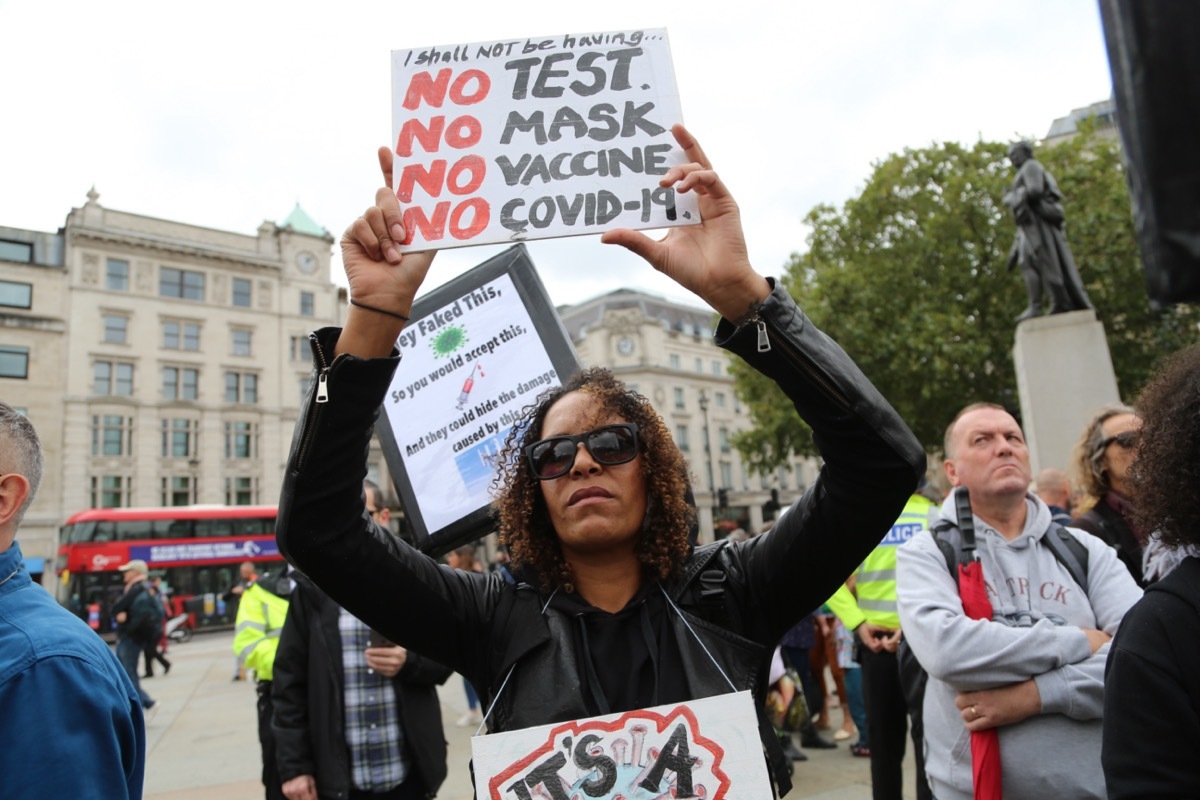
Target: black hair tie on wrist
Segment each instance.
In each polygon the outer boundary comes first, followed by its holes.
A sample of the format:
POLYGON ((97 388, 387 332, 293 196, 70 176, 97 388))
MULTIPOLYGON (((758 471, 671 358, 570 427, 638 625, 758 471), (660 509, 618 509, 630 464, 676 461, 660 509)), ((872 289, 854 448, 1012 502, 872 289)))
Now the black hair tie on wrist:
POLYGON ((368 305, 357 301, 352 298, 348 300, 351 305, 367 310, 393 317, 407 322, 410 318, 404 315, 394 312, 368 305))

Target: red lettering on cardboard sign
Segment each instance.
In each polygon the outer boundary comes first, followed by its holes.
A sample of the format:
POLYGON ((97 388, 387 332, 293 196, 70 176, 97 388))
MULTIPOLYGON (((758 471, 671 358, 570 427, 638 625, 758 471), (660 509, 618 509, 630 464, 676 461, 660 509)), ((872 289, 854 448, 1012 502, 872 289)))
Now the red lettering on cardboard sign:
POLYGON ((452 102, 457 105, 470 105, 480 102, 487 97, 491 87, 490 78, 485 72, 475 69, 467 69, 451 80, 452 72, 450 68, 441 69, 435 78, 428 72, 417 73, 412 76, 402 106, 411 111, 418 108, 423 103, 440 109, 448 92, 452 102))
MULTIPOLYGON (((616 734, 640 729, 645 734, 665 735, 673 727, 683 723, 705 758, 696 762, 696 767, 711 757, 711 762, 702 764, 717 782, 717 787, 706 787, 702 790, 710 800, 725 800, 731 787, 730 777, 720 766, 725 756, 724 747, 701 733, 695 714, 686 706, 680 705, 665 715, 644 709, 627 712, 611 722, 591 720, 569 722, 552 729, 545 743, 492 777, 488 782, 488 797, 492 800, 511 800, 510 795, 532 796, 529 784, 552 780, 554 776, 546 773, 555 772, 566 763, 559 752, 571 741, 576 742, 590 733, 616 734)), ((643 743, 613 742, 630 748, 613 751, 623 758, 630 753, 629 763, 642 767, 633 778, 633 786, 638 786, 648 777, 661 753, 657 747, 646 746, 647 764, 641 765, 631 751, 641 748, 643 743)))
POLYGON ((481 156, 469 155, 461 158, 451 166, 447 175, 447 160, 437 159, 427 166, 422 164, 409 164, 404 167, 400 174, 397 196, 402 203, 412 202, 412 195, 414 187, 419 185, 430 197, 440 197, 443 185, 454 195, 463 196, 476 191, 481 185, 486 174, 486 164, 481 156))
POLYGON ((425 241, 434 242, 444 238, 448 222, 451 236, 459 240, 466 240, 474 237, 486 228, 490 220, 490 208, 486 201, 481 198, 475 197, 462 201, 452 208, 449 199, 435 204, 432 217, 428 216, 423 208, 416 206, 406 208, 403 213, 403 223, 408 237, 400 244, 406 245, 411 244, 418 230, 425 241), (464 223, 464 216, 471 211, 470 223, 464 223))
POLYGON ((462 149, 476 145, 482 140, 482 130, 480 122, 474 116, 465 115, 454 118, 447 127, 445 115, 431 118, 427 124, 415 119, 407 120, 401 128, 395 148, 395 153, 399 156, 407 158, 413 154, 413 141, 417 141, 426 152, 438 152, 440 148, 439 141, 444 140, 451 148, 462 149))

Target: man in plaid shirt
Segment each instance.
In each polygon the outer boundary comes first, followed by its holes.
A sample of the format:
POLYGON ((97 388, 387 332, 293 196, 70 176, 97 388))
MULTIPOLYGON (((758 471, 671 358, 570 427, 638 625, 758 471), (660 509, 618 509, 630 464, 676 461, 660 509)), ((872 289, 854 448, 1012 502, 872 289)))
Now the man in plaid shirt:
MULTIPOLYGON (((290 800, 315 800, 326 798, 397 800, 423 799, 434 795, 446 776, 446 748, 436 687, 451 674, 449 669, 383 639, 327 597, 323 592, 302 576, 297 578, 274 665, 273 697, 276 756, 284 794, 290 800)), ((365 483, 368 512, 378 524, 387 527, 388 514, 377 485, 365 483)))

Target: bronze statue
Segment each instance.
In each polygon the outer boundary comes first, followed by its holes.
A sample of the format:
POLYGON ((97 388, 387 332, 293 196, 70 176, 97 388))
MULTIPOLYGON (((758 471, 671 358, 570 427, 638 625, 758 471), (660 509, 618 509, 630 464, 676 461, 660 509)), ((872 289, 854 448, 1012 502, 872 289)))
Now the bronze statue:
POLYGON ((1039 316, 1092 308, 1081 281, 1063 229, 1064 213, 1061 202, 1062 196, 1054 179, 1033 156, 1033 150, 1030 142, 1020 141, 1011 146, 1008 156, 1017 173, 1011 188, 1003 197, 1003 203, 1011 209, 1018 229, 1007 263, 1009 270, 1019 263, 1026 284, 1029 305, 1016 321, 1039 316), (1050 302, 1049 310, 1044 309, 1047 296, 1050 302))

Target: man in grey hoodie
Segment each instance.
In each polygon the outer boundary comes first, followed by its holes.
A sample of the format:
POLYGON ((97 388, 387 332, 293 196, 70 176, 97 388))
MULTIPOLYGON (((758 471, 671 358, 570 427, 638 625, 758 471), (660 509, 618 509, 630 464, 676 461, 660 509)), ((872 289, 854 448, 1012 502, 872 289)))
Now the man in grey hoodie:
MULTIPOLYGON (((1126 612, 1142 593, 1111 547, 1089 533, 1067 529, 1088 550, 1087 588, 1080 587, 1042 539, 1053 526, 1047 505, 1028 489, 1032 475, 1023 434, 1015 419, 997 404, 972 404, 959 413, 946 431, 944 469, 952 485, 968 487, 973 510, 977 547, 993 612, 992 620, 971 620, 964 613, 956 580, 930 531, 923 531, 897 550, 897 597, 902 629, 914 654, 930 675, 923 704, 927 777, 938 800, 971 799, 973 790, 970 731, 997 728, 1005 798, 1105 797, 1105 785, 1100 763, 1104 669, 1110 641, 1126 612)), ((941 518, 955 522, 953 498, 942 506, 941 518)))

